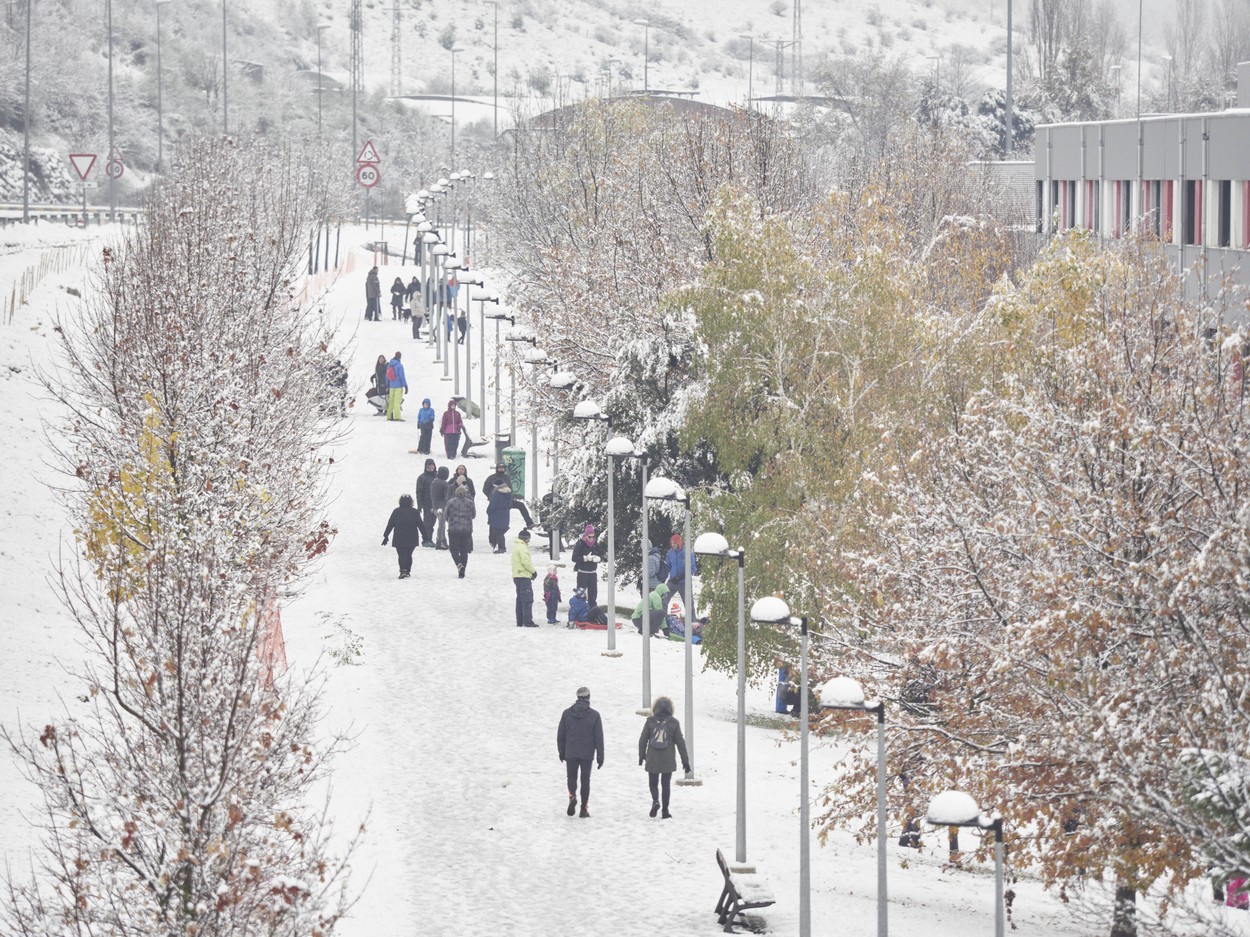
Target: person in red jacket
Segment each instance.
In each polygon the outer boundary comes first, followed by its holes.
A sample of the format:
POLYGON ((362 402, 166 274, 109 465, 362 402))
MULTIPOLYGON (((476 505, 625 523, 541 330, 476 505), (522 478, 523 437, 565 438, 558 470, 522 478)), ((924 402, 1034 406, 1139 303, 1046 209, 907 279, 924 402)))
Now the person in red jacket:
POLYGON ((440 429, 448 459, 454 459, 458 451, 461 433, 463 429, 463 422, 459 411, 456 407, 455 399, 449 400, 447 408, 442 417, 440 429))

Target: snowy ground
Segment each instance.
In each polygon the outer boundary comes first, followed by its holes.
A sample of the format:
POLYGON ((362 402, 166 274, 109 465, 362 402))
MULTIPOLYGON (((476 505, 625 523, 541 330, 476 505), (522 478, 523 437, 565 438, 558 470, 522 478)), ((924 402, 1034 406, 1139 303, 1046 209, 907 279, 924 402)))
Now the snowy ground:
MULTIPOLYGON (((417 549, 411 580, 397 581, 394 550, 380 546, 385 520, 401 493, 410 492, 424 457, 416 456, 415 410, 425 395, 442 411, 452 390, 424 342, 414 343, 401 322, 362 322, 364 263, 327 293, 326 308, 352 334, 350 432, 336 459, 332 518, 340 533, 304 596, 283 611, 287 651, 293 668, 327 665, 327 730, 351 728, 358 740, 334 773, 334 812, 344 832, 368 816, 355 879, 364 893, 341 933, 353 937, 380 935, 691 935, 719 933, 712 912, 722 885, 713 851, 732 852, 734 829, 734 686, 731 678, 712 672, 695 673, 694 763, 703 787, 674 789, 671 820, 650 820, 646 776, 637 765, 641 637, 621 631, 619 659, 604 657, 605 634, 552 627, 516 629, 508 557, 491 555, 485 544, 483 499, 467 578, 459 582, 448 553, 417 549), (605 722, 607 764, 594 775, 590 819, 565 817, 564 767, 556 760, 555 725, 583 683, 605 722), (411 391, 402 425, 373 416, 362 392, 377 355, 404 350, 411 391), (361 651, 348 666, 332 661, 350 636, 361 651)), ((0 335, 1 425, 8 455, 1 497, 0 587, 7 612, 0 633, 0 725, 35 724, 79 692, 58 664, 76 657, 76 636, 45 578, 71 537, 48 485, 58 483, 45 466, 42 420, 54 416, 31 381, 31 365, 53 360, 52 314, 73 315, 65 285, 81 285, 81 273, 50 278, 0 335)), ((770 686, 749 691, 747 855, 760 866, 779 900, 756 919, 768 934, 794 934, 798 916, 798 746, 773 719, 770 686)), ((993 932, 992 867, 945 868, 937 834, 919 854, 890 843, 890 923, 894 934, 951 937, 993 932)), ((876 846, 839 833, 812 850, 812 919, 816 934, 875 934, 876 846)), ((39 800, 7 756, 0 764, 0 860, 25 866, 36 837, 22 816, 36 813, 39 800)), ((1082 922, 1032 878, 1017 882, 1014 919, 1019 937, 1064 937, 1105 932, 1105 927, 1082 922)), ((652 690, 670 695, 683 715, 683 645, 652 641, 652 690)), ((816 795, 838 754, 834 748, 813 746, 811 774, 816 795)), ((478 488, 491 469, 489 458, 465 460, 478 488)), ((382 280, 412 276, 412 268, 383 267, 382 280)))

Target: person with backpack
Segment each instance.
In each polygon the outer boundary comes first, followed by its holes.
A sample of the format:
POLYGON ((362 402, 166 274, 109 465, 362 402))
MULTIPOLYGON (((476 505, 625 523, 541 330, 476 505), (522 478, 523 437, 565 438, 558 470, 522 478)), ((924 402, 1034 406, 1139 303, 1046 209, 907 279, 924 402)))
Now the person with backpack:
POLYGON ((543 598, 547 614, 547 623, 553 625, 558 623, 556 617, 561 596, 557 570, 555 566, 551 564, 548 568, 543 584, 543 598))
POLYGON ((593 608, 597 603, 597 587, 598 565, 601 559, 598 552, 594 525, 587 524, 581 537, 574 546, 572 553, 573 568, 576 572, 576 585, 585 589, 588 602, 593 608))
POLYGON ((602 720, 598 712, 590 707, 590 690, 583 686, 576 689, 576 702, 562 713, 557 732, 557 745, 560 761, 566 764, 568 799, 566 814, 571 818, 577 810, 578 778, 580 773, 580 818, 589 818, 588 803, 590 787, 590 771, 591 759, 595 760, 599 769, 603 766, 605 749, 602 720))
POLYGON ((468 556, 472 551, 472 531, 476 510, 468 489, 463 486, 457 486, 454 495, 444 509, 450 552, 458 571, 458 578, 465 578, 468 556))
MULTIPOLYGON (((668 570, 667 584, 670 594, 679 595, 684 595, 686 572, 686 554, 684 550, 682 537, 678 534, 673 534, 670 540, 670 547, 665 560, 668 570)), ((699 570, 697 556, 691 552, 690 557, 692 575, 698 575, 699 570)))
POLYGON ((417 422, 420 435, 417 450, 419 454, 429 455, 434 422, 437 414, 432 407, 429 397, 423 398, 422 405, 417 414, 417 422))
POLYGON ((456 401, 453 399, 448 402, 447 408, 443 414, 440 426, 440 433, 443 437, 446 455, 449 460, 455 458, 458 451, 463 422, 459 411, 456 406, 456 401))
POLYGON ((431 503, 437 522, 437 531, 435 539, 435 547, 439 550, 445 550, 449 548, 446 538, 446 524, 445 507, 451 491, 448 470, 445 466, 439 468, 436 476, 430 484, 430 495, 431 503))
POLYGON ((402 400, 408 389, 400 351, 396 351, 394 356, 387 366, 388 391, 387 420, 402 421, 402 400))
POLYGON ((392 511, 382 538, 382 546, 386 546, 393 533, 399 568, 399 579, 410 578, 413 551, 419 543, 420 517, 413 505, 412 496, 405 494, 399 498, 399 506, 392 511))
POLYGON ((433 509, 431 490, 432 483, 437 479, 437 470, 436 463, 432 458, 428 458, 425 463, 423 472, 419 475, 416 484, 416 505, 421 517, 421 536, 423 545, 430 548, 434 547, 433 534, 436 515, 433 509))
POLYGON ((672 700, 661 695, 654 702, 651 716, 646 720, 639 739, 639 766, 644 765, 648 774, 652 803, 649 816, 654 818, 659 812, 664 819, 672 818, 669 808, 670 798, 671 775, 676 769, 677 755, 680 755, 683 772, 688 775, 691 771, 687 750, 679 722, 673 715, 674 710, 672 700))
MULTIPOLYGON (((649 545, 647 557, 647 581, 650 586, 660 582, 667 582, 670 571, 666 560, 658 546, 649 545)), ((638 581, 637 587, 641 592, 642 586, 641 575, 638 581)))
POLYGON ((511 555, 511 568, 516 594, 516 627, 537 627, 533 620, 533 581, 537 576, 529 548, 530 532, 526 529, 519 533, 511 555))
POLYGON ((643 631, 643 625, 644 605, 648 616, 650 634, 655 635, 666 628, 666 602, 668 591, 665 582, 661 580, 657 582, 650 594, 647 602, 640 601, 632 613, 631 620, 641 635, 643 631))

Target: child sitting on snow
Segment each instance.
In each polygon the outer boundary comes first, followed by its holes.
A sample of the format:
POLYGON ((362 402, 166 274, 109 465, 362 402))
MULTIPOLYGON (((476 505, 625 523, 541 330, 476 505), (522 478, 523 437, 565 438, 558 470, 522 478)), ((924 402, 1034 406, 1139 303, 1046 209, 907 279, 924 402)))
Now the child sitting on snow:
POLYGON ((543 597, 546 607, 548 624, 557 624, 556 614, 561 597, 557 568, 553 565, 549 567, 543 582, 543 597))

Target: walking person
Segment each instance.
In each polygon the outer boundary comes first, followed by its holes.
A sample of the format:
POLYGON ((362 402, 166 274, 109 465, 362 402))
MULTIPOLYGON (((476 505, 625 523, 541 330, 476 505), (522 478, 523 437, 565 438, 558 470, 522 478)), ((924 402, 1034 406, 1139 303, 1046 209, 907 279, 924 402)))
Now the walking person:
POLYGON ((420 435, 417 452, 421 454, 429 455, 433 428, 437 414, 432 407, 429 397, 423 399, 422 405, 417 414, 417 422, 420 435))
POLYGON ((452 478, 453 485, 466 487, 469 493, 470 499, 475 498, 476 494, 475 486, 472 480, 468 475, 467 468, 464 464, 458 464, 455 469, 452 478))
POLYGON ((459 579, 465 578, 468 556, 472 551, 472 537, 473 521, 476 515, 475 505, 467 487, 457 485, 454 495, 444 509, 449 546, 453 562, 457 567, 459 579))
POLYGON ((432 484, 437 478, 437 469, 435 461, 431 458, 426 459, 423 471, 418 477, 416 484, 416 504, 421 517, 421 533, 423 546, 432 548, 434 544, 433 537, 434 526, 437 518, 433 507, 431 491, 432 484))
POLYGON ((572 561, 576 576, 576 586, 585 589, 588 602, 593 609, 597 604, 597 570, 601 558, 598 553, 595 529, 593 525, 587 524, 581 537, 575 545, 572 552, 572 561))
POLYGON ((382 545, 386 546, 393 533, 393 545, 397 554, 399 570, 399 579, 410 578, 413 551, 419 543, 420 519, 418 513, 413 506, 413 498, 405 493, 399 500, 399 506, 392 511, 383 536, 382 545))
POLYGON ((392 312, 393 321, 402 318, 402 310, 406 289, 401 277, 397 275, 390 288, 392 312))
POLYGON ((396 351, 394 356, 388 364, 387 371, 388 385, 389 389, 388 394, 387 419, 394 421, 402 421, 402 400, 408 389, 400 351, 396 351))
POLYGON ((519 533, 511 555, 511 570, 516 592, 516 627, 537 627, 533 620, 533 581, 537 575, 529 549, 530 531, 523 530, 519 533))
POLYGON ((510 518, 514 503, 511 487, 505 482, 495 486, 488 500, 487 513, 489 532, 489 542, 495 554, 504 553, 506 549, 505 536, 510 526, 510 518))
POLYGON ((461 432, 463 428, 463 421, 454 399, 448 401, 447 410, 443 413, 440 425, 440 433, 443 437, 446 455, 449 460, 455 458, 458 451, 461 432))
POLYGON ((590 770, 592 758, 601 770, 604 760, 604 740, 602 720, 598 712, 590 707, 590 690, 583 686, 576 689, 576 702, 562 713, 557 733, 557 747, 560 760, 566 764, 568 796, 567 815, 573 817, 577 809, 577 796, 580 788, 580 817, 589 818, 588 805, 590 786, 590 770))
POLYGON ((448 469, 444 466, 438 468, 436 477, 432 481, 430 485, 430 493, 431 505, 437 520, 437 530, 435 540, 435 547, 439 550, 445 550, 449 548, 446 538, 446 525, 445 508, 450 492, 449 476, 448 469))
POLYGON ((646 720, 639 741, 639 765, 644 765, 648 774, 652 803, 649 816, 653 818, 659 813, 665 820, 672 817, 669 809, 671 777, 676 768, 677 755, 680 755, 683 772, 689 775, 690 769, 687 751, 679 722, 673 715, 673 705, 671 699, 662 695, 656 699, 652 708, 653 715, 646 720))
POLYGON ((365 287, 366 301, 366 307, 365 320, 380 320, 380 282, 377 266, 373 266, 367 275, 365 287))

